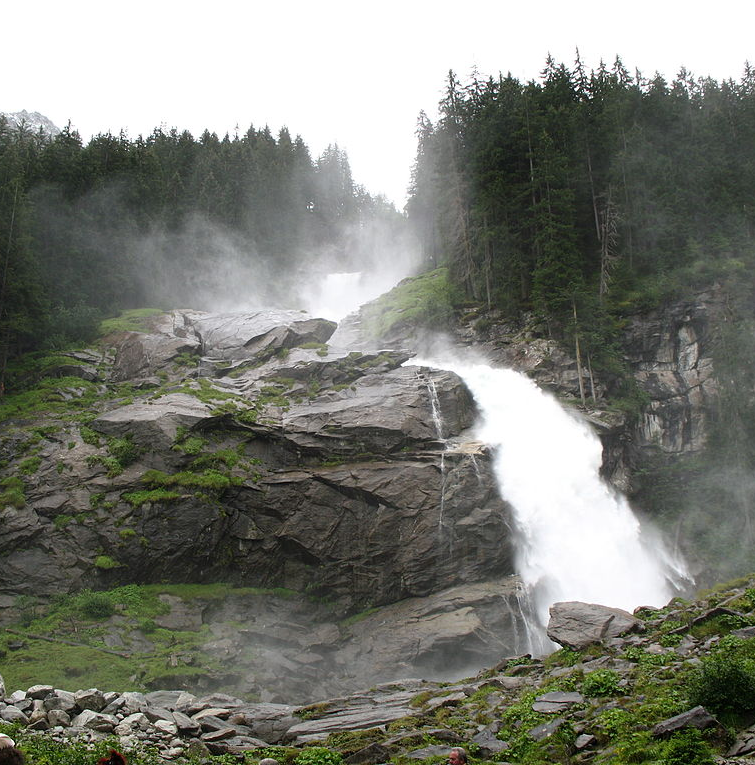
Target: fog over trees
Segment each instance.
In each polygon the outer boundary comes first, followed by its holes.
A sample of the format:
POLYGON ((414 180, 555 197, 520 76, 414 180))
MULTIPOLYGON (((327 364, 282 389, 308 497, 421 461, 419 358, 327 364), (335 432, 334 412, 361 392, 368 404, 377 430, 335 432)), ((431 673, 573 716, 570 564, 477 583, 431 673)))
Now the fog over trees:
POLYGON ((70 126, 53 138, 12 128, 0 118, 0 344, 3 356, 87 339, 99 317, 136 306, 222 308, 291 302, 291 285, 312 269, 349 270, 380 262, 383 251, 411 233, 421 242, 424 267, 447 266, 459 301, 475 301, 514 316, 529 310, 544 320, 551 335, 573 346, 576 339, 589 363, 607 373, 616 362, 614 339, 623 313, 717 279, 739 280, 751 267, 755 224, 755 73, 748 64, 740 82, 697 78, 683 70, 673 82, 629 72, 620 59, 589 73, 578 58, 569 66, 548 58, 539 81, 521 82, 511 76, 459 78, 450 72, 436 124, 421 114, 417 128, 418 152, 405 216, 354 182, 346 154, 334 145, 314 160, 302 138, 253 127, 232 137, 157 129, 146 138, 99 134, 86 144, 70 126))
POLYGON ((573 315, 576 307, 578 330, 585 334, 606 311, 643 295, 652 302, 657 292, 702 283, 732 271, 745 272, 744 254, 752 255, 755 218, 755 72, 747 65, 741 82, 696 79, 683 70, 673 82, 630 73, 620 60, 587 73, 578 57, 572 68, 548 58, 540 82, 521 83, 510 75, 461 81, 450 72, 437 125, 421 115, 418 127, 419 148, 408 212, 421 234, 426 260, 451 267, 452 280, 465 297, 514 314, 534 308, 558 338, 574 331, 573 315))
POLYGON ((156 129, 148 138, 100 134, 86 144, 70 126, 54 137, 13 128, 0 116, 0 228, 2 279, 0 290, 0 341, 3 357, 41 348, 48 349, 87 340, 96 329, 96 320, 125 308, 141 306, 211 308, 275 305, 291 300, 291 283, 302 269, 347 270, 375 258, 374 237, 389 241, 402 234, 405 219, 382 197, 374 198, 353 181, 347 155, 335 145, 313 160, 304 141, 283 129, 276 138, 268 129, 249 128, 244 134, 221 138, 206 131, 197 139, 185 131, 156 129))

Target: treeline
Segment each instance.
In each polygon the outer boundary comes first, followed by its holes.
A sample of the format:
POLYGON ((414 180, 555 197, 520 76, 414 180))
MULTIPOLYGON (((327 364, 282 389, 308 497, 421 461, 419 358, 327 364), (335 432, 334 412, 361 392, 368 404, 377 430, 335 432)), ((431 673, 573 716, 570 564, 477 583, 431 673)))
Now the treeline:
POLYGON ((206 131, 197 139, 185 131, 156 129, 149 137, 131 140, 125 135, 100 134, 85 144, 70 126, 53 138, 23 129, 12 129, 0 115, 0 350, 3 366, 8 355, 88 338, 98 318, 127 307, 146 306, 207 308, 214 301, 274 304, 290 290, 285 277, 321 258, 332 269, 349 269, 373 247, 365 232, 377 226, 395 234, 405 221, 382 197, 374 198, 353 181, 347 155, 333 145, 314 161, 301 137, 293 139, 284 127, 276 137, 266 127, 223 139, 206 131))
POLYGON ((618 57, 613 65, 588 72, 578 57, 572 68, 548 58, 540 81, 523 83, 510 76, 483 79, 473 75, 465 84, 450 72, 436 125, 422 115, 418 127, 418 151, 408 212, 421 236, 427 262, 449 266, 454 283, 465 297, 514 314, 534 309, 554 336, 583 343, 583 350, 598 355, 610 344, 610 322, 606 312, 647 300, 676 283, 703 283, 731 271, 744 273, 752 262, 755 227, 755 73, 747 64, 742 82, 696 79, 683 70, 673 82, 630 74, 618 57))

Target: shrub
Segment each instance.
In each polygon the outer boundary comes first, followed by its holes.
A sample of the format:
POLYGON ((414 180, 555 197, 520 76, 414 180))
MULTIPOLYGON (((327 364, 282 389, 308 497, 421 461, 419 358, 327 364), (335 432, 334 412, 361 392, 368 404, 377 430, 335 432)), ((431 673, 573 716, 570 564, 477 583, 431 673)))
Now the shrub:
POLYGON ((704 659, 701 664, 692 671, 687 682, 689 698, 692 705, 701 705, 714 714, 738 713, 755 710, 755 663, 753 659, 744 657, 737 652, 731 653, 721 651, 704 659))
POLYGON ((670 739, 666 745, 663 756, 660 761, 661 765, 713 765, 715 761, 712 751, 708 744, 703 739, 702 734, 697 728, 690 728, 677 733, 670 739))
POLYGON ((77 605, 80 612, 84 617, 94 619, 104 619, 109 617, 115 613, 115 607, 109 595, 103 592, 97 592, 85 591, 80 594, 77 599, 77 605))

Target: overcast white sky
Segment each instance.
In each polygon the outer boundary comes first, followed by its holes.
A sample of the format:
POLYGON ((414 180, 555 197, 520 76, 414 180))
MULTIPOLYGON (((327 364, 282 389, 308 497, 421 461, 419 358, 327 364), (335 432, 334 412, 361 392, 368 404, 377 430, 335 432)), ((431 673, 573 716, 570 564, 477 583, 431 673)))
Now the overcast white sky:
POLYGON ((354 0, 221 0, 200 3, 193 0, 36 0, 6 4, 3 9, 3 86, 0 90, 0 111, 40 111, 62 127, 70 120, 87 141, 94 133, 126 129, 132 139, 160 125, 190 130, 196 136, 206 127, 220 134, 268 124, 275 133, 284 125, 304 139, 315 158, 331 142, 347 151, 355 179, 374 194, 384 193, 402 208, 416 146, 414 132, 421 108, 433 117, 449 68, 464 78, 475 65, 483 75, 510 72, 523 81, 538 77, 548 53, 571 66, 577 46, 586 65, 594 69, 602 58, 610 64, 618 52, 631 72, 636 68, 649 77, 657 70, 671 79, 683 64, 696 75, 740 79, 746 59, 755 63, 755 4, 741 0, 722 0, 708 4, 662 0, 610 3, 603 0, 543 0, 513 3, 506 0, 383 0, 377 3, 354 0))

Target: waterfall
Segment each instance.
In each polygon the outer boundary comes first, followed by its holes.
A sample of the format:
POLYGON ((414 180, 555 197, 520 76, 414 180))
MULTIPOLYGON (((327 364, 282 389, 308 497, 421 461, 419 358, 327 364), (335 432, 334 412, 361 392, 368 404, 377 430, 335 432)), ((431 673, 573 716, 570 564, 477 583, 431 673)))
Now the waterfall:
POLYGON ((443 543, 444 537, 448 537, 449 547, 449 552, 453 551, 453 530, 448 528, 445 521, 445 500, 447 473, 445 463, 445 450, 446 446, 440 402, 435 383, 433 379, 422 375, 418 375, 426 384, 430 401, 432 418, 438 441, 444 444, 444 448, 440 456, 440 470, 441 474, 440 495, 440 503, 438 523, 438 538, 443 543))
POLYGON ((577 600, 632 610, 641 605, 663 606, 675 593, 674 583, 687 578, 683 563, 673 558, 658 538, 642 527, 625 499, 599 477, 603 446, 588 425, 573 415, 521 373, 506 369, 494 369, 487 365, 415 359, 410 363, 453 371, 464 380, 474 397, 482 415, 477 436, 495 450, 494 469, 502 497, 511 505, 518 538, 516 564, 542 626, 547 625, 549 606, 556 601, 577 600))

